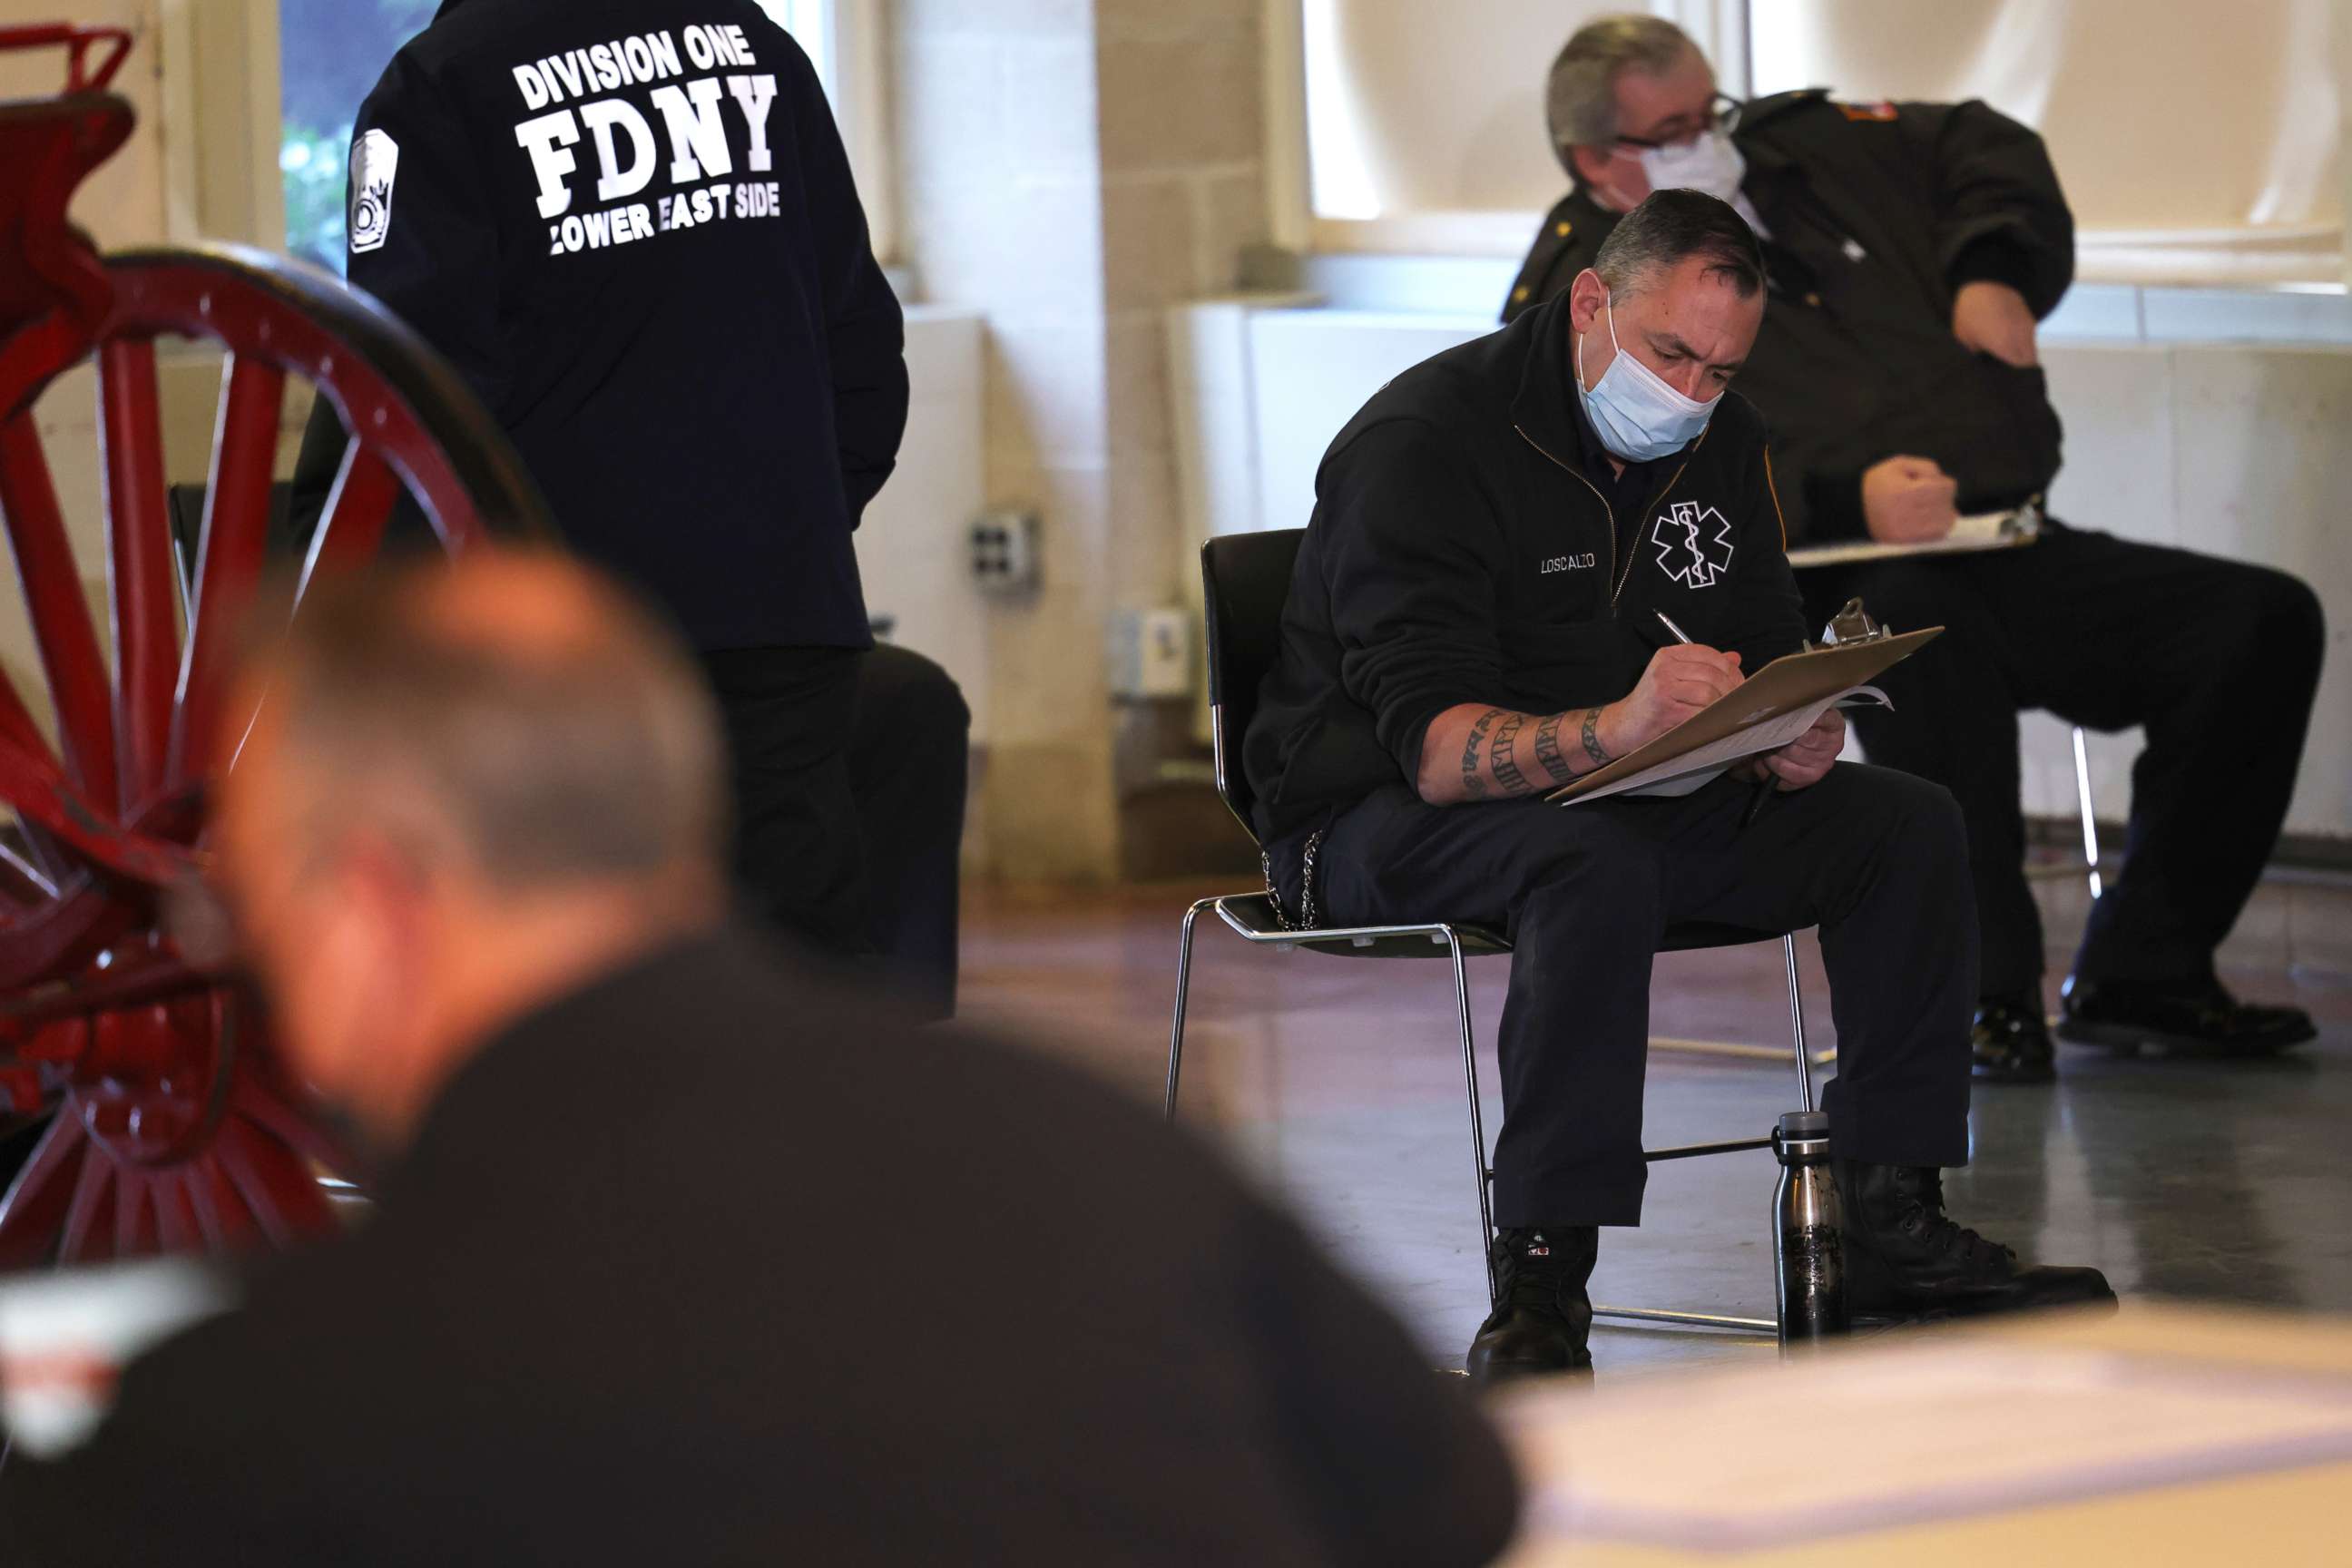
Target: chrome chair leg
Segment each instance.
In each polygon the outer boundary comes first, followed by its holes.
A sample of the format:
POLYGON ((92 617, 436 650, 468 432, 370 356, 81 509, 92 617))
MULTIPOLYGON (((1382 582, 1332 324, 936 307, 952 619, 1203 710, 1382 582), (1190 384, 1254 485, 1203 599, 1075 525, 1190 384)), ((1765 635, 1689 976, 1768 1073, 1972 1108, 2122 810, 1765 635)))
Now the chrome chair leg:
POLYGON ((1784 955, 1793 1043, 1801 1110, 1809 1111, 1816 1109, 1811 1070, 1812 1065, 1807 1044, 1797 950, 1793 932, 1783 936, 1784 955))
POLYGON ((2084 856, 2090 895, 2095 901, 2103 896, 2103 883, 2099 865, 2100 854, 2084 730, 2076 725, 2071 733, 2084 856))
POLYGON ((1491 1307, 1500 1293, 1494 1256, 1494 1230, 1490 1188, 1492 1173, 1488 1164, 1465 956, 1457 933, 1450 926, 1444 928, 1454 980, 1474 1156, 1474 1173, 1480 1214, 1480 1250, 1488 1278, 1491 1307))
POLYGON ((1214 899, 1197 900, 1183 916, 1180 943, 1180 955, 1163 1109, 1163 1121, 1172 1123, 1176 1112, 1194 931, 1199 915, 1215 905, 1214 899))

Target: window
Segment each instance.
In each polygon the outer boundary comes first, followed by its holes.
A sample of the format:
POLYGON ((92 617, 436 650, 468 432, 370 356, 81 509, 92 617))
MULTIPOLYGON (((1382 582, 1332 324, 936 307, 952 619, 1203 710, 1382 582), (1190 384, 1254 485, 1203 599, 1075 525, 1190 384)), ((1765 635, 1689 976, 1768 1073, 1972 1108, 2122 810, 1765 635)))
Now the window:
POLYGON ((357 110, 398 49, 430 22, 441 0, 279 0, 282 124, 279 160, 285 198, 287 249, 295 256, 341 273, 345 258, 346 175, 352 125, 357 110))
MULTIPOLYGON (((346 252, 346 177, 352 125, 358 109, 396 51, 431 22, 442 0, 278 0, 282 125, 278 161, 284 192, 286 247, 290 254, 341 273, 346 252)), ((808 52, 839 111, 841 32, 833 26, 835 0, 757 0, 808 52)), ((844 127, 855 159, 862 153, 857 122, 844 113, 844 127)))
POLYGON ((1639 8, 1676 22, 1708 53, 1727 90, 1759 94, 1827 82, 1847 98, 1984 99, 2044 133, 2076 212, 2084 276, 2129 281, 2330 282, 2344 268, 2344 164, 2338 151, 2341 109, 2327 0, 2239 0, 2228 26, 2149 31, 2146 0, 2068 0, 2064 5, 1889 5, 1877 0, 1454 0, 1443 13, 1417 0, 1294 0, 1300 52, 1294 80, 1275 84, 1299 100, 1295 110, 1277 102, 1271 122, 1294 124, 1307 174, 1288 226, 1314 248, 1518 257, 1535 219, 1568 185, 1544 139, 1542 92, 1549 60, 1576 26, 1601 12, 1639 8))

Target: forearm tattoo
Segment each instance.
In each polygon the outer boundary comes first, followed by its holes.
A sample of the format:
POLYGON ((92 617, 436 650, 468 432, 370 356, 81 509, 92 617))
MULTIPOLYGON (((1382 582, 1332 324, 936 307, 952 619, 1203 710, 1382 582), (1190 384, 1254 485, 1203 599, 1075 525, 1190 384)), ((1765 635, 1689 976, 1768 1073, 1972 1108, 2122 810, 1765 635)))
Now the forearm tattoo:
POLYGON ((1591 758, 1596 768, 1607 765, 1612 760, 1598 740, 1597 727, 1602 710, 1596 707, 1587 710, 1583 718, 1581 728, 1581 742, 1586 754, 1591 758))
POLYGON ((1536 735, 1536 753, 1538 762, 1555 784, 1566 784, 1573 779, 1575 772, 1562 753, 1559 745, 1559 731, 1565 714, 1554 714, 1543 720, 1538 725, 1536 735))
POLYGON ((1470 800, 1483 800, 1490 792, 1486 781, 1479 774, 1480 759, 1487 733, 1496 721, 1504 715, 1504 710, 1491 709, 1475 721, 1467 739, 1462 760, 1462 773, 1465 793, 1470 800))
POLYGON ((1516 711, 1506 714, 1495 733, 1489 752, 1491 769, 1498 788, 1507 795, 1516 795, 1529 793, 1531 786, 1516 762, 1515 753, 1517 738, 1525 722, 1526 716, 1516 711))

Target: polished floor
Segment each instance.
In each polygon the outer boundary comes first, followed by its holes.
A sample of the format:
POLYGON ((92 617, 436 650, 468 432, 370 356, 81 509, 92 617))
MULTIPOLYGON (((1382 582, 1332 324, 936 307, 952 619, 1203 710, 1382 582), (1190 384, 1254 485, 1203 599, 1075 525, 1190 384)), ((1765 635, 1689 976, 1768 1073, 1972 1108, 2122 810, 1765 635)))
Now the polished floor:
MULTIPOLYGON (((1955 1216, 2033 1257, 2102 1267, 2126 1298, 2162 1296, 2352 1313, 2352 879, 2282 871, 2264 885, 2223 953, 2225 979, 2243 995, 2304 1005, 2321 1021, 2321 1039, 2284 1058, 2254 1063, 2112 1056, 2063 1047, 2055 1088, 1978 1087, 1972 1112, 1974 1162, 1948 1183, 1955 1216)), ((1223 1143, 1400 1314, 1439 1365, 1455 1365, 1486 1306, 1461 1068, 1444 965, 1255 951, 1206 922, 1197 947, 1183 1120, 1223 1143)), ((1018 1029, 1158 1103, 1181 913, 1192 898, 1234 888, 1160 885, 1073 898, 978 892, 967 910, 965 1013, 971 1021, 1018 1029)), ((1606 1303, 1769 1317, 1772 1307, 1766 1214, 1776 1170, 1769 1153, 1751 1152, 1658 1166, 1642 1229, 1605 1232, 1593 1294, 1606 1303)), ((1779 1045, 1788 1039, 1778 944, 1660 959, 1654 988, 1654 1035, 1779 1045)), ((1652 1146, 1757 1135, 1796 1101, 1792 1067, 1652 1053, 1645 1132, 1652 1146)), ((1714 1332, 1601 1326, 1593 1345, 1601 1374, 1769 1353, 1765 1343, 1714 1332)), ((2088 898, 2077 876, 2038 881, 2052 944, 2053 1000, 2088 898)), ((1473 999, 1487 1086, 1507 959, 1472 962, 1473 999)), ((1817 952, 1803 941, 1809 1013, 1816 1049, 1835 1044, 1817 952)), ((1489 1134, 1501 1110, 1489 1093, 1489 1134)))

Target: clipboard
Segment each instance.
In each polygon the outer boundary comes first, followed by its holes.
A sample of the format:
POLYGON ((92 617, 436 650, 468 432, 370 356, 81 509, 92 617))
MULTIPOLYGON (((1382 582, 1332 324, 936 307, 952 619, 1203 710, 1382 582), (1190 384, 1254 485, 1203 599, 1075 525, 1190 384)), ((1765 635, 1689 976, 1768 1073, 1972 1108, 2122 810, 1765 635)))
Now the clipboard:
POLYGON ((1786 552, 1791 568, 1800 571, 1813 567, 1922 556, 1981 552, 2030 546, 2038 539, 2043 517, 2037 503, 2031 501, 2011 510, 1961 517, 1943 538, 1914 543, 1892 543, 1870 540, 1799 547, 1786 552))
POLYGON ((1639 788, 1685 794, 1671 787, 1677 779, 1702 773, 1709 779, 1741 759, 1786 742, 1761 739, 1778 721, 1829 707, 1937 637, 1946 629, 1939 626, 1899 635, 1884 634, 1807 649, 1778 658, 1726 696, 1645 744, 1544 797, 1558 805, 1639 788), (1679 773, 1670 765, 1679 761, 1690 763, 1679 773), (1740 749, 1752 737, 1758 742, 1740 749))

